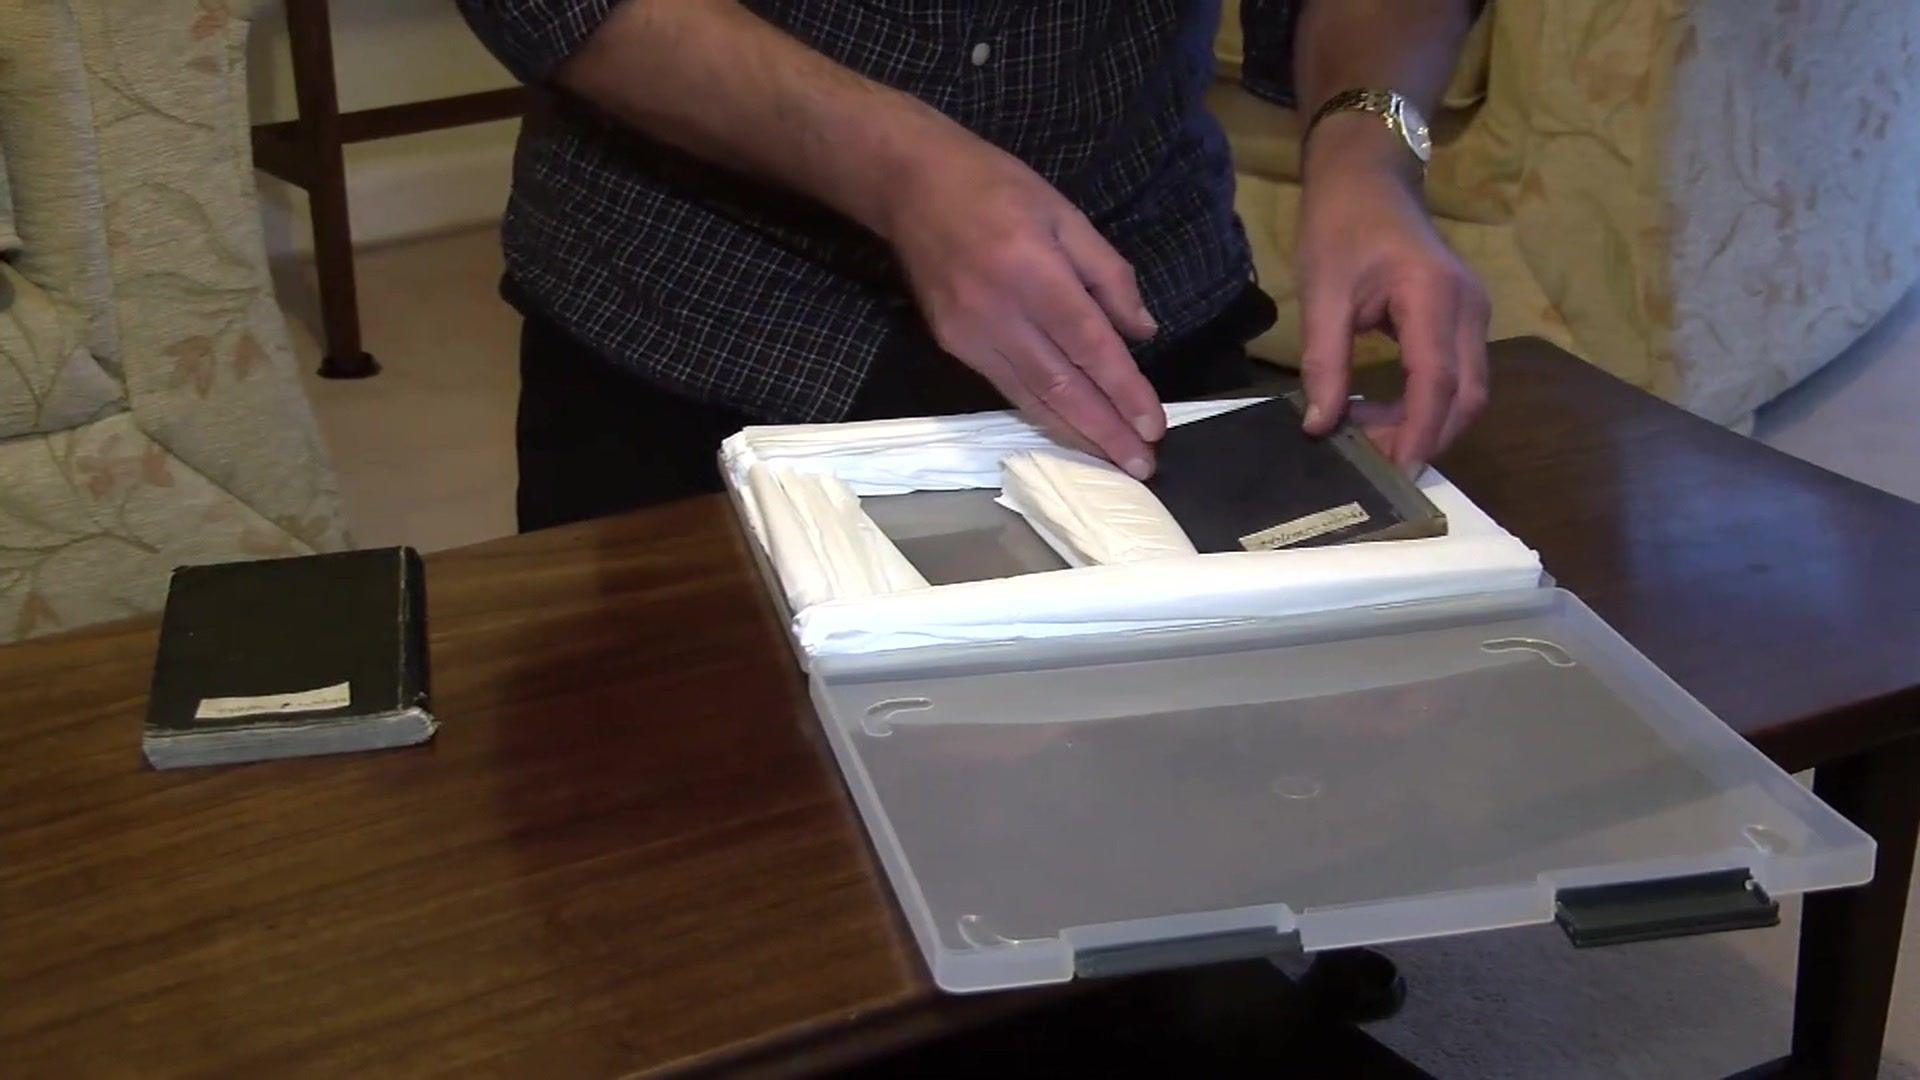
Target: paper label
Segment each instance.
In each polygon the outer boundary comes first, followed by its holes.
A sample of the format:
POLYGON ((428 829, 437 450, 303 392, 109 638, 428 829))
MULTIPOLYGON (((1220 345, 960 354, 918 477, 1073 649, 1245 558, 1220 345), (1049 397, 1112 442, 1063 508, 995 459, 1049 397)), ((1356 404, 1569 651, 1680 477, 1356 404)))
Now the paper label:
POLYGON ((194 715, 195 720, 215 720, 249 716, 311 712, 337 709, 351 704, 350 682, 342 682, 331 686, 300 692, 254 696, 211 698, 200 700, 194 715))
POLYGON ((1371 515, 1355 501, 1341 506, 1308 515, 1241 537, 1240 543, 1247 551, 1266 551, 1287 547, 1309 539, 1367 522, 1371 515))

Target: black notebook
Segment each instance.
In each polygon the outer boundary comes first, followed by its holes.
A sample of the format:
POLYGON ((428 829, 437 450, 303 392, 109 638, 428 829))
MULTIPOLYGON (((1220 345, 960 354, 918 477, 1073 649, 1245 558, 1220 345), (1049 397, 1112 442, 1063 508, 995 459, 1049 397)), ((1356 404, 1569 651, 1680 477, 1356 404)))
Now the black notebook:
POLYGON ((1171 428, 1158 446, 1156 475, 1147 483, 1201 553, 1271 550, 1374 540, 1418 538, 1445 534, 1446 520, 1410 479, 1381 454, 1359 431, 1348 427, 1319 440, 1302 432, 1299 397, 1291 395, 1171 428))
POLYGON ((143 748, 150 764, 163 768, 385 748, 419 743, 433 736, 436 724, 428 709, 424 571, 420 559, 410 548, 387 549, 179 569, 171 579, 152 686, 143 748))

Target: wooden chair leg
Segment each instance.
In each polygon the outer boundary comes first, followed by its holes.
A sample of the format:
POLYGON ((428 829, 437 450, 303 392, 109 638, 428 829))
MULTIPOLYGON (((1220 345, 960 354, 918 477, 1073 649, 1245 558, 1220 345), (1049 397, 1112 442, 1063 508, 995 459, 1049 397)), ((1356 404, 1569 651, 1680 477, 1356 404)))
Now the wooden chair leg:
POLYGON ((301 139, 309 167, 307 180, 326 350, 318 373, 327 378, 364 378, 378 373, 380 365, 362 347, 358 311, 342 139, 327 0, 285 0, 301 139))

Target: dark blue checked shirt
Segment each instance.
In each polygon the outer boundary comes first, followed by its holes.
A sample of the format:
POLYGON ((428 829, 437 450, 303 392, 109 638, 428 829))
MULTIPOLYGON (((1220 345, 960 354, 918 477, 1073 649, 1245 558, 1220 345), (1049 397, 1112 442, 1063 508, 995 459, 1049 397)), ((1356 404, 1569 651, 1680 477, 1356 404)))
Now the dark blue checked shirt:
MULTIPOLYGON (((516 154, 513 190, 503 226, 508 293, 521 307, 544 314, 601 355, 677 392, 769 419, 809 422, 842 418, 889 330, 914 317, 904 279, 888 251, 870 234, 818 205, 709 166, 556 97, 527 123, 516 154)), ((1164 342, 1202 325, 1243 289, 1252 272, 1248 246, 1232 207, 1232 171, 1225 138, 1200 101, 1211 77, 1219 0, 742 0, 745 6, 831 58, 870 78, 917 96, 1030 165, 1084 211, 1135 270, 1164 342)), ((537 85, 588 37, 618 0, 458 0, 478 36, 521 79, 537 85)), ((1291 0, 1249 0, 1248 27, 1291 33, 1291 0)))

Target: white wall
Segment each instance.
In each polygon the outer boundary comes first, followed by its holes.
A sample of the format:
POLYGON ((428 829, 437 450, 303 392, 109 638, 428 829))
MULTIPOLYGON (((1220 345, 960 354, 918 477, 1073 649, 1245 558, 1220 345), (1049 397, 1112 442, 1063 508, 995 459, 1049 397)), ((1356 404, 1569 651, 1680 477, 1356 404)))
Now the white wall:
MULTIPOLYGON (((376 243, 494 221, 505 203, 517 119, 348 146, 346 151, 351 217, 356 245, 376 243)), ((450 0, 332 0, 335 67, 343 111, 507 86, 513 81, 476 41, 450 0)), ((257 2, 249 50, 250 102, 255 122, 288 119, 296 114, 284 15, 277 0, 257 2)), ((310 251, 311 238, 304 192, 258 173, 269 253, 310 251)))

